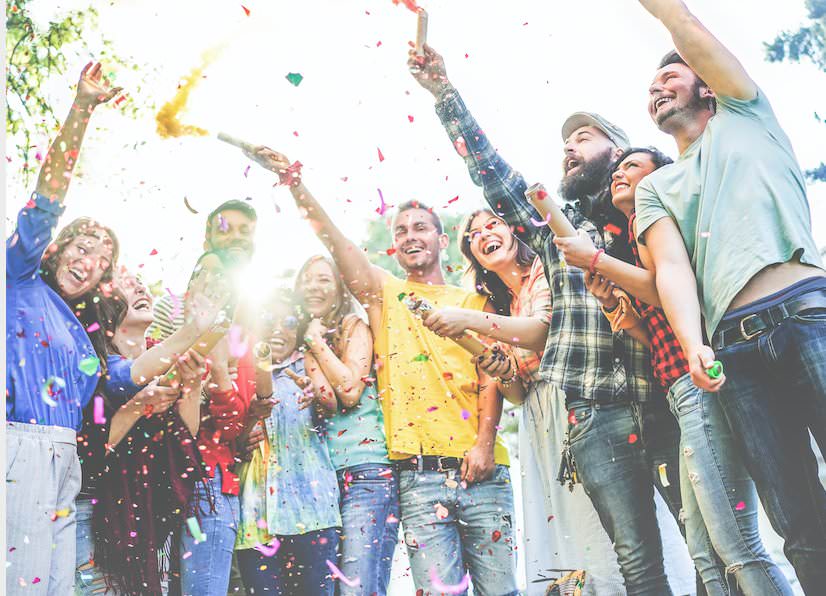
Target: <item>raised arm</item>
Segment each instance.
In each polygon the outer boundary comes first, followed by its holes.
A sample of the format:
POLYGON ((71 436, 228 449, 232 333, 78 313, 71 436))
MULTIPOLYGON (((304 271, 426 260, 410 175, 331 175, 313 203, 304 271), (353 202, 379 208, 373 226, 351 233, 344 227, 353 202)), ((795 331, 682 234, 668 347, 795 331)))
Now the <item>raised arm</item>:
POLYGON ((669 30, 678 52, 700 78, 704 80, 716 94, 743 100, 753 100, 757 95, 757 87, 736 57, 718 40, 703 25, 690 11, 682 0, 639 0, 641 4, 669 30))
POLYGON ((314 319, 308 327, 305 340, 322 371, 334 390, 336 395, 344 407, 351 408, 358 404, 366 383, 362 379, 369 375, 372 361, 373 340, 370 331, 364 322, 359 320, 351 327, 346 338, 342 341, 343 347, 341 358, 337 356, 324 339, 326 330, 318 319, 314 319))
POLYGON ((36 186, 36 192, 60 203, 64 201, 72 175, 91 115, 97 106, 110 100, 121 91, 121 88, 107 88, 107 82, 102 77, 102 68, 100 63, 90 63, 83 68, 78 84, 76 98, 63 125, 48 151, 43 163, 36 186))
POLYGON ((714 392, 719 390, 725 379, 724 375, 718 379, 711 379, 705 371, 714 363, 714 353, 709 346, 704 345, 701 328, 701 311, 698 298, 696 281, 685 246, 676 224, 670 217, 664 217, 652 224, 644 233, 645 241, 655 265, 657 287, 664 311, 689 361, 692 380, 699 388, 714 392))
MULTIPOLYGON (((294 171, 291 178, 290 191, 302 216, 308 220, 314 232, 327 248, 342 274, 346 284, 350 290, 362 304, 375 305, 380 304, 383 272, 371 264, 366 255, 358 246, 343 234, 317 200, 304 185, 298 171, 294 171)), ((285 156, 266 147, 256 147, 254 152, 246 154, 265 168, 283 176, 290 167, 290 162, 285 156)))
POLYGON ((540 251, 551 232, 548 226, 535 227, 531 221, 541 222, 542 218, 524 197, 527 184, 521 174, 514 170, 495 150, 465 105, 458 92, 449 81, 442 57, 426 44, 424 57, 418 57, 412 52, 408 64, 413 78, 436 98, 436 112, 457 152, 464 160, 473 183, 483 187, 485 199, 493 210, 515 228, 518 236, 536 251, 540 251))

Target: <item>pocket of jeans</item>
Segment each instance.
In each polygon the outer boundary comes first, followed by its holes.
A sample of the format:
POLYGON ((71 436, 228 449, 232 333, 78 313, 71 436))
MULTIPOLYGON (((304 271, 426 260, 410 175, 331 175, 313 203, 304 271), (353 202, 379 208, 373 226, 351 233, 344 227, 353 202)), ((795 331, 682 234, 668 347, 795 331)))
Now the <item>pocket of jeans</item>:
POLYGON ((491 480, 496 483, 505 485, 511 482, 509 471, 509 467, 501 464, 497 464, 491 480))
POLYGON ((413 488, 416 482, 417 472, 410 470, 403 470, 399 472, 399 488, 400 492, 405 492, 413 488))
POLYGON ((694 385, 688 372, 675 382, 669 390, 668 396, 668 400, 672 412, 677 419, 690 413, 700 407, 702 399, 701 390, 694 385))
POLYGON ((791 318, 795 321, 805 324, 822 324, 826 323, 826 309, 812 309, 793 315, 791 318))
POLYGON ((22 441, 23 440, 18 437, 7 439, 7 452, 6 479, 7 483, 16 481, 16 479, 13 475, 15 465, 22 441))
POLYGON ((573 409, 573 413, 575 417, 576 422, 572 425, 569 418, 568 430, 569 442, 570 445, 581 439, 592 426, 595 415, 595 409, 590 406, 580 406, 573 409))

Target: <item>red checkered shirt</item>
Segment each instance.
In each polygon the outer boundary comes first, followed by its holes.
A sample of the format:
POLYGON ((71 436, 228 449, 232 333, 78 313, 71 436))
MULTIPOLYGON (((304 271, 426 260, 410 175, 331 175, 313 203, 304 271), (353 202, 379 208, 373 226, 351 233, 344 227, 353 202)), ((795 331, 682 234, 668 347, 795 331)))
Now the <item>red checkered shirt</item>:
MULTIPOLYGON (((656 379, 664 389, 668 390, 675 381, 689 371, 689 364, 678 340, 662 309, 648 305, 635 298, 636 305, 649 331, 651 342, 651 360, 653 372, 656 379)), ((639 254, 634 229, 636 213, 632 212, 629 222, 629 238, 637 266, 643 267, 639 254)))

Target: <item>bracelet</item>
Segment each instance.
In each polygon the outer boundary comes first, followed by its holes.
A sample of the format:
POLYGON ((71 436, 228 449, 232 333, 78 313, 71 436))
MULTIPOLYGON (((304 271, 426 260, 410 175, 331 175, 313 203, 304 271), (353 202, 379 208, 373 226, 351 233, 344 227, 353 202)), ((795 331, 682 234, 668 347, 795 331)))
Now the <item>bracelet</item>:
POLYGON ((596 268, 597 262, 599 258, 605 251, 604 249, 598 249, 593 258, 590 264, 589 271, 592 275, 596 274, 596 268))
POLYGON ((503 387, 507 388, 513 385, 517 379, 517 374, 514 373, 509 379, 505 379, 499 376, 499 380, 503 387))

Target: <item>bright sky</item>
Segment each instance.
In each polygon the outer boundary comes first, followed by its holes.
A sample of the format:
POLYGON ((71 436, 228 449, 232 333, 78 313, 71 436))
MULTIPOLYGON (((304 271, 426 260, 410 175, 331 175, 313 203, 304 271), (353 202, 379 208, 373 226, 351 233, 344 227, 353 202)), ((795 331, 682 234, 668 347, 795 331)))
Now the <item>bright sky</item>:
MULTIPOLYGON (((131 89, 134 100, 151 99, 158 107, 173 95, 179 79, 198 63, 201 52, 224 42, 225 48, 192 95, 185 122, 267 145, 305 163, 304 181, 354 239, 361 239, 379 203, 377 187, 391 205, 414 197, 440 208, 457 195, 451 209, 468 211, 482 203, 481 192, 472 183, 436 117, 431 96, 417 85, 406 69, 408 42, 415 37, 416 15, 388 0, 305 0, 299 1, 243 0, 251 15, 245 15, 240 3, 211 0, 128 0, 115 3, 92 1, 100 12, 100 32, 91 32, 88 40, 94 48, 102 31, 113 41, 118 52, 154 68, 141 73, 121 72, 117 82, 131 89), (299 87, 292 86, 284 77, 290 71, 305 75, 299 87)), ((664 29, 635 0, 578 0, 574 3, 530 0, 433 0, 424 5, 430 13, 429 43, 445 56, 449 75, 500 152, 532 182, 539 181, 554 189, 560 177, 560 124, 571 111, 597 110, 627 130, 635 144, 654 144, 674 155, 674 143, 655 129, 646 112, 646 91, 658 59, 672 46, 664 29)), ((146 279, 180 291, 199 252, 206 213, 223 200, 250 196, 260 215, 257 259, 261 280, 298 265, 321 247, 298 216, 288 191, 272 187, 274 176, 253 165, 245 177, 247 162, 240 152, 210 137, 161 140, 155 132, 154 112, 136 122, 107 107, 94 116, 97 129, 89 134, 82 152, 81 174, 72 184, 65 221, 89 213, 113 227, 122 241, 122 262, 135 269, 140 263, 146 279), (184 205, 184 196, 200 215, 191 214, 184 205)), ((804 22, 804 0, 772 1, 692 0, 689 6, 739 57, 770 98, 805 168, 825 159, 826 127, 813 119, 826 94, 826 76, 809 65, 771 65, 764 62, 762 45, 779 31, 804 22)), ((817 242, 826 245, 826 184, 809 187, 817 242)), ((10 165, 8 216, 14 216, 30 190, 15 179, 16 157, 10 165)), ((77 68, 56 87, 57 113, 67 111, 77 68)), ((42 23, 54 15, 55 2, 32 0, 42 23)), ((60 8, 89 4, 72 0, 60 8)))

